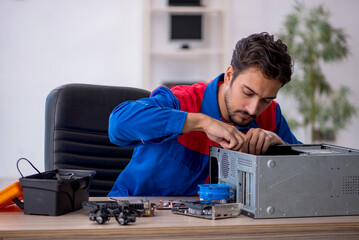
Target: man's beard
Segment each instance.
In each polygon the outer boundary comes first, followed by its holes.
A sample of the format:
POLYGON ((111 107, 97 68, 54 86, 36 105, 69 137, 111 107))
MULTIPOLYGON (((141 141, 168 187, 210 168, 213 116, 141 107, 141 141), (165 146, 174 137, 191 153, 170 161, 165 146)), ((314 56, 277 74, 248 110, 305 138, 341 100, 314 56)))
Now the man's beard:
POLYGON ((234 112, 230 106, 229 101, 230 97, 229 96, 229 90, 231 89, 228 89, 225 93, 224 95, 225 105, 227 109, 227 112, 229 120, 237 126, 242 127, 243 127, 249 124, 252 120, 256 118, 256 115, 250 115, 247 111, 243 110, 235 110, 234 112), (245 123, 236 121, 235 118, 235 113, 239 113, 250 116, 251 118, 251 120, 245 123))

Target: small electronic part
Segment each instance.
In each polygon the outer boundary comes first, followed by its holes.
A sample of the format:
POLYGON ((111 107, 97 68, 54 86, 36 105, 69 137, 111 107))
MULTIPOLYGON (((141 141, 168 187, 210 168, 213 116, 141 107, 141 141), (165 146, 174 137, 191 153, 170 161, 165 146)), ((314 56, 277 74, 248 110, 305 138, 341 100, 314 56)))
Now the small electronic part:
POLYGON ((216 220, 217 219, 235 217, 241 214, 241 209, 244 204, 238 203, 233 203, 231 197, 232 193, 230 191, 232 187, 230 185, 222 184, 200 184, 198 193, 201 201, 181 201, 175 204, 171 211, 174 213, 197 217, 216 220))
POLYGON ((155 209, 160 210, 169 210, 176 206, 180 208, 188 208, 185 205, 181 204, 181 200, 160 200, 158 204, 155 205, 155 209))
POLYGON ((207 202, 196 201, 192 202, 182 202, 178 203, 184 205, 188 208, 180 208, 175 205, 171 210, 173 213, 197 217, 214 220, 219 219, 226 218, 235 217, 240 215, 241 211, 242 204, 238 203, 227 203, 207 202))
POLYGON ((147 201, 134 202, 130 202, 126 200, 120 200, 116 201, 86 201, 81 204, 84 210, 90 210, 89 218, 91 221, 95 221, 99 224, 103 224, 108 221, 109 221, 111 217, 114 217, 119 224, 125 225, 131 222, 135 222, 137 217, 154 216, 154 204, 147 201))
MULTIPOLYGON (((155 212, 155 204, 150 202, 149 200, 142 200, 131 202, 133 201, 127 201, 125 200, 124 202, 129 202, 129 206, 135 213, 137 217, 153 217, 155 212)), ((117 200, 118 203, 120 203, 124 201, 122 200, 117 200)))

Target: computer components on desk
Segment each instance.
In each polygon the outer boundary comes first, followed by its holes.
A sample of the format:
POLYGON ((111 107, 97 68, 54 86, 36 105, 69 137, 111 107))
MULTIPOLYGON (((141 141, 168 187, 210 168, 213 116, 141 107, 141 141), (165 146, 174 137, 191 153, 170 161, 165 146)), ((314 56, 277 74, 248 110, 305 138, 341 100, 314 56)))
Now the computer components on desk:
POLYGON ((216 219, 227 218, 239 216, 241 212, 241 208, 242 204, 238 203, 226 203, 210 202, 197 201, 193 202, 182 202, 178 203, 170 210, 174 213, 203 218, 215 220, 216 219), (182 206, 186 206, 186 208, 182 206))
POLYGON ((199 195, 199 201, 182 201, 178 202, 172 207, 171 211, 174 213, 203 218, 216 220, 217 219, 235 217, 240 215, 241 211, 242 204, 233 202, 233 198, 231 189, 232 187, 228 185, 224 184, 200 184, 198 193, 199 195))

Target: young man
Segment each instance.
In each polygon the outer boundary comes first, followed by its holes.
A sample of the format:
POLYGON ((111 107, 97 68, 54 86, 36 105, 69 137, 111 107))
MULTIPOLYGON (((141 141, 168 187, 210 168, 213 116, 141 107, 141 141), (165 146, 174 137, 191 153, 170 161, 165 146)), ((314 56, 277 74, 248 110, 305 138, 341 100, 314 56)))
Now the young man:
POLYGON ((251 154, 261 154, 266 152, 269 146, 288 143, 300 143, 291 132, 286 121, 282 115, 279 105, 274 101, 280 88, 291 80, 292 70, 292 63, 291 58, 286 52, 286 46, 279 40, 275 41, 273 37, 267 33, 252 35, 239 41, 233 53, 231 64, 224 73, 208 83, 198 83, 191 86, 178 86, 171 89, 164 87, 158 87, 149 98, 133 101, 128 101, 116 107, 110 116, 109 125, 109 134, 111 142, 126 147, 135 147, 132 158, 125 170, 121 173, 108 196, 185 196, 197 194, 197 185, 205 182, 208 176, 209 150, 210 146, 220 145, 224 148, 251 154))

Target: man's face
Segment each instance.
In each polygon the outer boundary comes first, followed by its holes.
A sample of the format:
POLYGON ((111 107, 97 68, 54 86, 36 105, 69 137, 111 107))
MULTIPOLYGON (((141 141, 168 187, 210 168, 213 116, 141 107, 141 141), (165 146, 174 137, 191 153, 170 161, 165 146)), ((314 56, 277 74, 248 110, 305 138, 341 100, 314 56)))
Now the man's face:
POLYGON ((248 124, 264 111, 270 104, 272 100, 276 98, 278 92, 282 85, 280 81, 275 79, 269 79, 265 78, 261 71, 257 68, 252 67, 240 74, 234 80, 231 76, 234 70, 230 67, 227 71, 233 70, 227 77, 226 88, 224 95, 225 104, 227 111, 229 120, 238 126, 245 126, 248 124), (233 80, 232 84, 229 83, 233 80))

